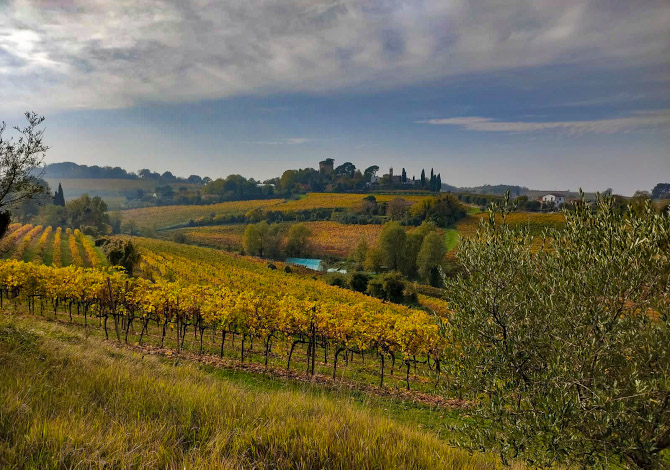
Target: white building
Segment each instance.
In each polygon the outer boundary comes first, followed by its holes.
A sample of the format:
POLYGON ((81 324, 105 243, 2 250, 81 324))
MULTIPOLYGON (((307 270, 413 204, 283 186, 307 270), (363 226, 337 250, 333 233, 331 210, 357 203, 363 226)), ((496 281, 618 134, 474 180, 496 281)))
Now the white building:
POLYGON ((552 193, 546 195, 541 198, 543 204, 552 204, 556 207, 562 206, 566 201, 565 195, 558 193, 552 193))

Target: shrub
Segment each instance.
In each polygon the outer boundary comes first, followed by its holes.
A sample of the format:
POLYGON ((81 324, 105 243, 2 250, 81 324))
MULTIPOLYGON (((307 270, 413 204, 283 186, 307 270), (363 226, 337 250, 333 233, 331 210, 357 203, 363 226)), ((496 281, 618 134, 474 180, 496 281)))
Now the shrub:
POLYGON ((352 290, 359 292, 366 292, 370 278, 367 274, 359 272, 355 272, 350 275, 349 281, 349 285, 352 290))
POLYGON ((344 276, 338 273, 332 273, 327 276, 327 280, 328 284, 342 288, 346 288, 347 284, 346 280, 344 276))
POLYGON ((110 264, 114 266, 120 266, 124 268, 128 274, 132 275, 135 266, 139 261, 140 257, 138 249, 131 240, 124 238, 116 238, 111 240, 103 245, 103 250, 110 264))
POLYGON ((386 299, 386 294, 384 289, 383 282, 381 278, 373 278, 368 282, 367 289, 367 294, 373 297, 382 299, 386 299))
POLYGON ((95 226, 87 225, 81 227, 81 231, 86 235, 92 236, 95 237, 99 235, 99 231, 95 226))
POLYGON ((403 282, 401 274, 397 272, 392 272, 384 275, 383 280, 383 286, 385 294, 385 298, 390 301, 396 303, 402 303, 404 300, 405 283, 403 282))

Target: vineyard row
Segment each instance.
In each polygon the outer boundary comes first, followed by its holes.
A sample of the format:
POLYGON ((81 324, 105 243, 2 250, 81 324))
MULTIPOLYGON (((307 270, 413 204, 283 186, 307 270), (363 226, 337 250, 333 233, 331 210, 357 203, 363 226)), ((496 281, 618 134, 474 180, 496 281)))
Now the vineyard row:
POLYGON ((46 304, 56 316, 59 306, 75 306, 83 313, 85 324, 91 316, 101 319, 107 339, 112 329, 118 341, 127 340, 130 329, 135 325, 140 332, 140 345, 150 325, 156 324, 161 332, 161 348, 168 332, 175 331, 178 351, 182 348, 189 327, 199 336, 201 354, 203 337, 206 331, 221 331, 221 355, 228 333, 241 336, 240 362, 245 359, 245 341, 263 341, 266 366, 272 341, 290 344, 287 369, 296 345, 306 345, 311 367, 307 368, 313 375, 317 348, 333 351, 333 374, 335 378, 339 354, 349 351, 379 354, 383 386, 385 358, 389 357, 394 365, 397 358, 406 366, 408 389, 410 364, 432 362, 439 381, 440 363, 446 352, 447 344, 440 332, 439 319, 424 312, 406 309, 407 315, 390 308, 367 309, 365 303, 353 304, 321 302, 297 298, 289 294, 273 295, 219 285, 185 285, 160 279, 154 282, 141 278, 132 278, 115 269, 57 268, 11 260, 0 262, 0 308, 3 298, 26 302, 33 314, 38 304, 42 313, 46 304), (107 328, 110 319, 113 327, 107 328))

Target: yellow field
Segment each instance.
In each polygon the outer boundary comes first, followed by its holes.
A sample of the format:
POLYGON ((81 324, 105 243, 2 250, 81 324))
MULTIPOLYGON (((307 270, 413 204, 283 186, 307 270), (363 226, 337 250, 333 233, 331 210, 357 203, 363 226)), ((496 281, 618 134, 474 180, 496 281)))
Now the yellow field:
MULTIPOLYGON (((565 219, 562 213, 545 213, 523 212, 514 212, 507 215, 506 219, 508 224, 512 226, 527 225, 533 234, 539 234, 543 228, 559 228, 563 227, 565 223, 565 219)), ((475 234, 482 220, 488 217, 488 213, 481 213, 474 215, 469 215, 457 224, 457 229, 460 236, 471 236, 475 234)), ((500 216, 496 220, 501 221, 500 216)))
MULTIPOLYGON (((350 225, 327 221, 318 221, 316 222, 304 222, 312 232, 310 240, 310 253, 315 256, 330 256, 340 258, 347 257, 363 237, 371 247, 377 243, 382 228, 382 225, 350 225)), ((200 227, 180 230, 186 237, 187 242, 233 251, 241 250, 242 240, 246 225, 240 225, 231 225, 200 227)), ((282 232, 286 233, 290 224, 282 224, 282 232)))
POLYGON ((451 310, 449 309, 448 304, 445 300, 432 297, 421 294, 418 294, 418 299, 421 306, 425 307, 431 310, 440 316, 447 316, 451 314, 451 310))
POLYGON ((238 225, 223 225, 203 227, 192 228, 180 230, 185 236, 188 243, 193 243, 222 249, 230 251, 236 251, 241 248, 243 235, 246 228, 246 224, 240 224, 238 225))
MULTIPOLYGON (((327 208, 347 208, 354 207, 362 202, 367 195, 361 194, 321 193, 310 193, 302 199, 285 202, 272 210, 280 210, 285 212, 327 208)), ((417 202, 432 196, 423 196, 409 195, 405 196, 389 195, 374 195, 378 202, 387 202, 399 197, 413 202, 417 202)))
MULTIPOLYGON (((155 207, 127 210, 121 212, 123 222, 133 221, 141 228, 149 228, 160 229, 187 223, 191 219, 211 216, 242 215, 250 210, 259 208, 264 210, 286 212, 320 209, 337 209, 350 208, 362 203, 366 195, 362 194, 316 193, 310 193, 298 200, 288 200, 276 199, 227 202, 207 205, 184 205, 155 207)), ((409 201, 416 202, 432 196, 422 196, 410 195, 406 196, 388 195, 375 195, 378 202, 387 202, 400 196, 409 201)))
POLYGON ((191 219, 195 219, 212 215, 219 216, 244 214, 251 209, 260 208, 267 208, 279 204, 284 200, 278 199, 271 199, 267 200, 235 201, 208 205, 187 205, 167 206, 144 208, 121 211, 122 218, 123 222, 134 221, 139 227, 146 228, 154 228, 158 229, 186 223, 191 219))
POLYGON ((312 237, 310 240, 310 247, 315 254, 322 255, 327 255, 335 257, 347 257, 363 237, 370 247, 376 245, 382 229, 382 225, 348 225, 327 221, 321 222, 310 222, 306 224, 312 232, 312 237))

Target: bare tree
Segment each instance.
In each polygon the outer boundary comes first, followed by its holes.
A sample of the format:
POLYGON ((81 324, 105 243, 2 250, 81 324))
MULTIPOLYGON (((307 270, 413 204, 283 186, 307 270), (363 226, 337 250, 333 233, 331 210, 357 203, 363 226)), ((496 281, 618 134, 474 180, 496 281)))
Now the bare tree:
POLYGON ((21 202, 34 198, 47 192, 49 187, 44 187, 39 180, 43 172, 34 173, 36 169, 43 163, 45 153, 49 148, 43 144, 43 130, 37 128, 44 122, 44 117, 40 116, 33 112, 26 112, 25 116, 28 122, 25 128, 13 127, 19 134, 18 139, 11 138, 6 139, 2 136, 6 128, 5 121, 0 126, 0 238, 4 235, 9 224, 11 209, 21 202))

